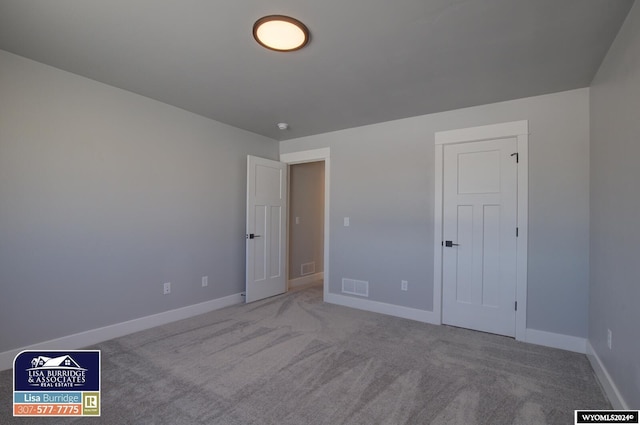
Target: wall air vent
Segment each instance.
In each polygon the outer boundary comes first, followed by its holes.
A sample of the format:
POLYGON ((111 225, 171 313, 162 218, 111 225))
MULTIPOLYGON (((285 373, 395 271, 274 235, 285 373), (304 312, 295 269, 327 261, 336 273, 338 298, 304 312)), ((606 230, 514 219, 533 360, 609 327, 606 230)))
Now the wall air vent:
POLYGON ((303 276, 315 273, 315 262, 311 262, 307 263, 301 264, 301 271, 300 275, 303 276))
POLYGON ((367 281, 357 280, 353 279, 343 278, 342 281, 342 292, 348 294, 366 297, 368 297, 369 287, 369 282, 367 281))

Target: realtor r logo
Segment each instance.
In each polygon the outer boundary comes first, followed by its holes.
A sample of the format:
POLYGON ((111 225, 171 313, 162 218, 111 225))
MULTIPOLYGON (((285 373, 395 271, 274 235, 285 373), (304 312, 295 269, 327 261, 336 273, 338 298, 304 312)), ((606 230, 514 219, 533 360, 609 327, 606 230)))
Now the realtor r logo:
POLYGON ((85 392, 83 395, 83 415, 87 416, 89 415, 93 415, 100 416, 99 399, 99 393, 89 393, 85 392))
POLYGON ((89 408, 96 408, 97 406, 97 396, 86 396, 84 402, 84 407, 89 408))

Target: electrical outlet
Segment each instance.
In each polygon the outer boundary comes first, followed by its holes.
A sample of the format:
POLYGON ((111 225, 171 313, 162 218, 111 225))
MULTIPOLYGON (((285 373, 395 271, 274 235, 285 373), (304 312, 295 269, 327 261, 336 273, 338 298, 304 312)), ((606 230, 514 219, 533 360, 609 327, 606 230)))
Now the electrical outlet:
POLYGON ((207 287, 208 285, 208 276, 203 276, 202 279, 202 287, 207 287))
POLYGON ((408 289, 408 281, 404 280, 402 280, 401 283, 401 290, 403 291, 407 291, 408 289))
POLYGON ((607 329, 607 345, 610 350, 612 349, 612 331, 609 329, 607 329))
POLYGON ((169 282, 165 282, 164 285, 163 290, 163 294, 170 294, 171 290, 171 283, 169 282))

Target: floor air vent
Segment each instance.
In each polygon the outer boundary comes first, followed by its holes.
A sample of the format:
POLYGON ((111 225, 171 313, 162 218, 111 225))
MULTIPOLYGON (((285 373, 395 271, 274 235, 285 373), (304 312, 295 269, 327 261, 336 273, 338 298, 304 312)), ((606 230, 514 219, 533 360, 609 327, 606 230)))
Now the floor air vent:
POLYGON ((368 297, 369 282, 367 281, 343 278, 342 281, 342 292, 348 294, 360 296, 368 297))

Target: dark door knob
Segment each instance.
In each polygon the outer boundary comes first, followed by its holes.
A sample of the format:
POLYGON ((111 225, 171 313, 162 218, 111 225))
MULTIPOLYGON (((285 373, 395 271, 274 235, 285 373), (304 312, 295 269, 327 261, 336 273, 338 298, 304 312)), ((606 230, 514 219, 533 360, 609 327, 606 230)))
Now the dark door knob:
POLYGON ((445 246, 448 247, 458 246, 460 245, 452 242, 453 241, 448 240, 446 241, 445 242, 445 246))

